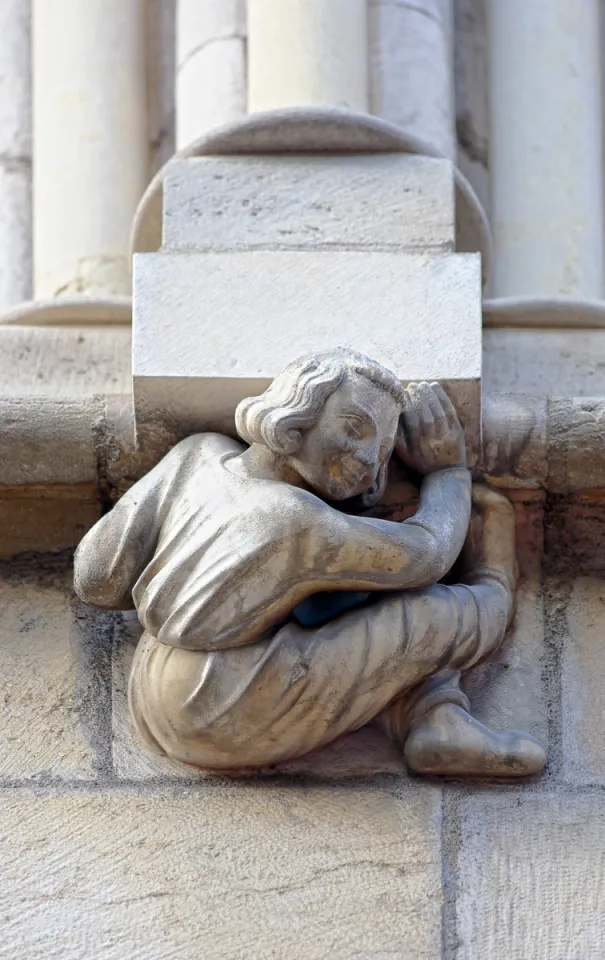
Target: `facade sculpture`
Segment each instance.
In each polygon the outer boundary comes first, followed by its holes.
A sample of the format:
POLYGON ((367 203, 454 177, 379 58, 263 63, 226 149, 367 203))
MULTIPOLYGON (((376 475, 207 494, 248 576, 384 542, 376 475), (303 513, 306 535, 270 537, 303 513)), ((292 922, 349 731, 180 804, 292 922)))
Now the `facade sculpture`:
POLYGON ((529 734, 493 731, 472 718, 460 675, 500 647, 512 614, 516 575, 513 507, 506 498, 484 486, 471 485, 462 430, 454 408, 440 385, 421 383, 404 388, 389 370, 352 351, 341 350, 292 362, 261 396, 242 401, 236 411, 236 429, 247 445, 217 434, 195 434, 175 446, 84 538, 75 557, 75 589, 85 602, 112 609, 135 608, 144 630, 132 668, 129 696, 133 721, 149 748, 182 762, 215 771, 264 770, 305 755, 370 722, 378 723, 400 744, 408 767, 417 774, 513 778, 541 772, 547 760, 543 746, 529 734), (366 515, 384 494, 391 455, 421 478, 419 507, 413 518, 397 523, 366 515), (457 560, 467 566, 459 584, 441 583, 457 560))

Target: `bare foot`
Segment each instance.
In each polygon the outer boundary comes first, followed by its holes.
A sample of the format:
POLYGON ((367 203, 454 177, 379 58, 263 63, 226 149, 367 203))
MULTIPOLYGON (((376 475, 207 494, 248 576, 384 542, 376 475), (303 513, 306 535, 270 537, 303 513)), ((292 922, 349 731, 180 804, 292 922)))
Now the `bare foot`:
POLYGON ((543 770, 547 761, 546 752, 538 740, 529 734, 517 731, 495 732, 475 719, 461 707, 455 704, 446 703, 438 705, 426 714, 411 730, 404 747, 404 756, 409 767, 414 773, 446 776, 483 778, 490 777, 521 777, 535 775, 543 770))

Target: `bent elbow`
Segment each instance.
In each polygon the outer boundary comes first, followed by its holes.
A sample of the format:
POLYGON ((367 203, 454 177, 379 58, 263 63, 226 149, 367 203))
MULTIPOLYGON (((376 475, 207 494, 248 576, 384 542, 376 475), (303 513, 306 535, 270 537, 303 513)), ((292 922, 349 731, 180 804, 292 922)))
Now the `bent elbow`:
POLYGON ((74 559, 74 568, 73 585, 75 593, 84 602, 90 605, 115 610, 123 610, 132 609, 134 605, 129 594, 125 592, 115 578, 105 570, 97 558, 89 556, 87 551, 82 549, 82 544, 76 552, 74 559))
POLYGON ((417 547, 417 568, 419 572, 418 587, 425 587, 436 583, 442 579, 452 567, 454 560, 447 549, 444 549, 444 545, 433 532, 425 529, 417 547))

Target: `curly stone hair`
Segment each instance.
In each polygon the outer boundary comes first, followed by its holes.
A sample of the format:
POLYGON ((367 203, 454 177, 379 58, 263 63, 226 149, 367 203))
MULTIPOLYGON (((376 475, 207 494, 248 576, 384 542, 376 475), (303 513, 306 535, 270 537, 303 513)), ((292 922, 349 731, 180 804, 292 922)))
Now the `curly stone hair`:
MULTIPOLYGON (((242 400, 236 409, 235 420, 237 431, 246 442, 263 444, 275 453, 287 456, 296 454, 300 447, 303 434, 315 425, 327 400, 337 389, 348 374, 358 374, 389 393, 403 410, 406 392, 392 372, 366 357, 351 350, 340 348, 322 354, 305 356, 288 365, 274 380, 262 395, 242 400)), ((386 463, 373 490, 364 497, 365 505, 370 506, 379 501, 386 484, 386 463)))

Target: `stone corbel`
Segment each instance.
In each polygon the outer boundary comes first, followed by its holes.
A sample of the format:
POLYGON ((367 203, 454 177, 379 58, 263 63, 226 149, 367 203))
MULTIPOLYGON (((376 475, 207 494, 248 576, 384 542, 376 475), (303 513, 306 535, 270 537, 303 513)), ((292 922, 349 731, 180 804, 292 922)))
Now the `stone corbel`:
POLYGON ((460 685, 461 673, 498 651, 512 615, 516 578, 514 509, 504 496, 480 484, 472 488, 464 433, 450 399, 440 385, 411 384, 405 389, 392 371, 348 348, 308 355, 290 364, 261 395, 241 400, 234 414, 240 442, 219 434, 198 433, 180 442, 86 534, 75 556, 75 588, 83 601, 113 610, 135 607, 144 630, 131 671, 129 701, 135 726, 149 749, 186 764, 222 773, 267 772, 300 759, 373 721, 400 747, 409 768, 417 774, 482 777, 518 777, 539 773, 547 758, 536 738, 516 731, 497 733, 472 717, 469 702, 460 685), (420 503, 415 514, 402 522, 376 519, 366 512, 384 496, 391 456, 420 480, 420 503), (460 585, 439 583, 457 562, 460 585))

